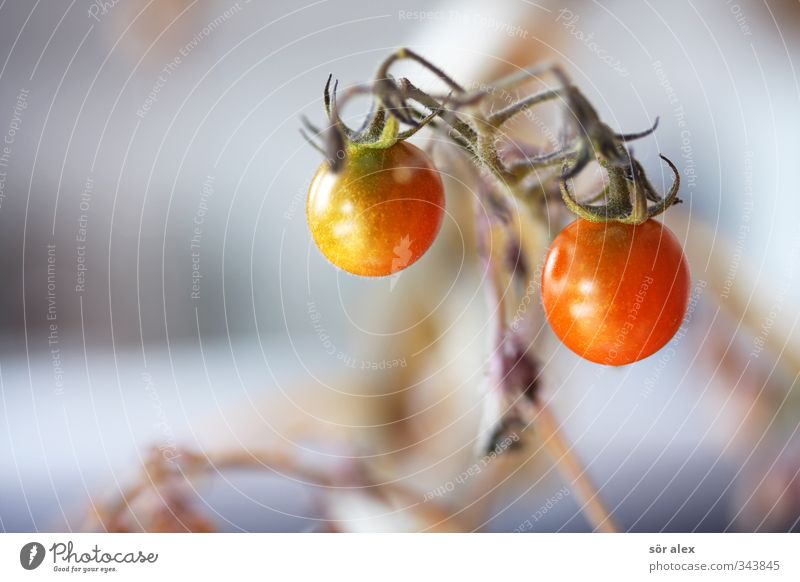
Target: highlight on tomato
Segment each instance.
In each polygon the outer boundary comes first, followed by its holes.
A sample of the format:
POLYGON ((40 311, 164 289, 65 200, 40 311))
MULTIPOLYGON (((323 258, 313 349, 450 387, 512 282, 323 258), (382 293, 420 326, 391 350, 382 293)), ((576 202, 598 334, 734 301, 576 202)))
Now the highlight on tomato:
POLYGON ((546 316, 553 330, 565 345, 577 354, 593 362, 614 366, 629 364, 643 359, 657 352, 672 338, 679 328, 687 310, 691 285, 688 265, 680 243, 672 232, 659 221, 649 219, 639 225, 625 224, 613 221, 604 223, 578 219, 570 224, 555 238, 546 256, 542 277, 542 298, 546 316))
POLYGON ((364 276, 385 276, 399 272, 419 260, 435 240, 443 221, 445 203, 444 188, 439 174, 426 154, 418 148, 402 140, 387 147, 372 147, 350 144, 343 170, 334 173, 328 161, 321 163, 311 182, 307 204, 307 220, 316 245, 330 262, 349 273, 364 276))

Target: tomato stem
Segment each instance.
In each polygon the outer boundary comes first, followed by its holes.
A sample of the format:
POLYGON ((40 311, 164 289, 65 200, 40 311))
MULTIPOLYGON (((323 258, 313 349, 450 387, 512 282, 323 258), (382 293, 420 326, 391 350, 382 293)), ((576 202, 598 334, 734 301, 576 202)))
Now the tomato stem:
POLYGON ((602 500, 600 493, 589 476, 568 440, 563 434, 559 422, 548 405, 540 405, 537 409, 535 421, 537 430, 544 446, 547 448, 565 479, 570 483, 571 488, 582 504, 580 508, 595 532, 616 533, 619 529, 612 515, 602 500))
MULTIPOLYGON (((354 457, 350 464, 322 470, 297 461, 293 455, 279 449, 221 451, 210 454, 184 449, 177 451, 174 459, 166 460, 161 450, 154 449, 146 460, 138 480, 112 500, 103 503, 98 501, 93 503, 93 510, 81 528, 85 531, 105 530, 113 532, 160 531, 156 521, 161 514, 168 514, 171 529, 177 531, 211 531, 214 525, 209 518, 190 508, 197 493, 197 480, 207 480, 232 472, 248 471, 257 474, 275 474, 310 486, 325 514, 329 514, 336 501, 329 493, 342 490, 382 501, 391 507, 398 505, 413 509, 428 525, 424 531, 463 531, 467 529, 454 514, 433 502, 421 503, 419 493, 396 482, 386 482, 368 470, 363 462, 354 457), (142 499, 153 496, 155 503, 143 504, 142 499)), ((324 525, 336 526, 336 518, 329 517, 324 525)))
POLYGON ((592 105, 558 65, 547 63, 536 65, 474 90, 468 90, 437 66, 416 52, 403 48, 392 54, 381 64, 372 83, 350 87, 337 105, 336 93, 337 83, 329 76, 324 91, 324 104, 331 123, 325 148, 335 172, 342 168, 349 145, 382 148, 409 138, 427 125, 444 133, 482 168, 507 187, 512 194, 527 202, 541 201, 544 193, 557 184, 568 209, 583 218, 597 222, 617 221, 632 224, 638 224, 663 212, 678 200, 679 175, 673 163, 662 156, 677 177, 670 191, 664 198, 654 190, 626 144, 652 134, 658 126, 658 120, 646 131, 624 134, 617 133, 601 121, 592 105), (550 101, 559 101, 563 107, 567 126, 565 142, 553 151, 508 162, 498 150, 496 143, 505 137, 505 126, 510 120, 550 101), (593 198, 595 203, 580 203, 565 182, 581 172, 593 159, 607 171, 609 185, 593 198), (450 92, 442 95, 424 91, 405 78, 395 79, 391 74, 392 65, 403 60, 415 62, 435 75, 450 92), (338 111, 354 95, 371 94, 377 103, 362 130, 354 131, 341 122, 338 111), (510 95, 532 80, 540 80, 548 75, 553 76, 559 85, 513 100, 510 95), (562 175, 546 173, 538 179, 540 187, 532 189, 525 184, 530 174, 560 166, 564 169, 562 175), (500 111, 485 113, 486 105, 503 97, 507 103, 500 111), (387 126, 400 122, 411 127, 402 131, 386 131, 387 126), (420 112, 415 103, 426 110, 420 112))

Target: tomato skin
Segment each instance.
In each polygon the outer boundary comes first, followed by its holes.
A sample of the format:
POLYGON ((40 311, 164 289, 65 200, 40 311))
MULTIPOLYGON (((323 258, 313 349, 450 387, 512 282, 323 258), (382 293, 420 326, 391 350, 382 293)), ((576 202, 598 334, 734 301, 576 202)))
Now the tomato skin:
POLYGON ((663 347, 679 329, 688 306, 691 282, 688 265, 679 241, 667 227, 652 218, 637 226, 614 222, 597 223, 579 219, 566 227, 553 241, 546 257, 542 277, 542 300, 547 319, 556 334, 566 346, 579 355, 593 362, 615 366, 628 364, 648 357, 663 347))
POLYGON ((330 262, 348 272, 363 276, 384 276, 400 271, 417 261, 428 249, 434 241, 443 221, 445 203, 444 190, 439 174, 426 154, 418 148, 405 142, 399 142, 389 147, 381 149, 361 147, 351 148, 344 168, 338 175, 331 172, 328 162, 324 162, 317 171, 310 186, 307 207, 308 224, 317 246, 330 262))

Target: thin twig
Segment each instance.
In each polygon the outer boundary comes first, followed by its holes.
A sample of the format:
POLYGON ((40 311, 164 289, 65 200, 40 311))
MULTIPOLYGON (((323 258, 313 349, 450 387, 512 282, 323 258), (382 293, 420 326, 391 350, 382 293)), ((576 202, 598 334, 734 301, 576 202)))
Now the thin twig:
POLYGON ((545 446, 551 454, 563 476, 570 484, 572 489, 582 504, 581 509, 595 531, 607 533, 614 533, 619 531, 614 519, 603 502, 596 487, 561 430, 560 425, 548 405, 538 405, 535 426, 545 446))
MULTIPOLYGON (((366 466, 359 462, 351 466, 348 474, 359 476, 357 482, 334 470, 322 471, 297 462, 291 456, 280 450, 264 450, 258 451, 236 450, 207 455, 184 450, 179 457, 185 461, 179 465, 174 465, 163 459, 157 450, 146 463, 144 470, 138 480, 116 499, 104 505, 97 504, 93 519, 84 524, 84 530, 95 530, 98 522, 102 527, 116 531, 123 530, 127 514, 135 517, 136 513, 132 506, 149 491, 155 491, 176 522, 188 531, 190 528, 183 524, 180 515, 176 514, 170 504, 179 499, 174 491, 169 501, 160 493, 161 489, 189 484, 194 479, 218 476, 227 471, 242 470, 279 474, 322 490, 342 490, 355 491, 378 498, 389 505, 399 502, 406 504, 405 509, 417 512, 432 530, 446 528, 462 531, 458 520, 444 508, 431 501, 423 502, 419 493, 396 482, 382 482, 374 478, 366 466)), ((329 502, 323 495, 319 502, 325 505, 329 502)))
POLYGON ((510 105, 501 110, 494 113, 488 117, 489 124, 497 128, 516 115, 538 105, 554 99, 564 94, 564 89, 553 89, 543 91, 529 96, 510 105))

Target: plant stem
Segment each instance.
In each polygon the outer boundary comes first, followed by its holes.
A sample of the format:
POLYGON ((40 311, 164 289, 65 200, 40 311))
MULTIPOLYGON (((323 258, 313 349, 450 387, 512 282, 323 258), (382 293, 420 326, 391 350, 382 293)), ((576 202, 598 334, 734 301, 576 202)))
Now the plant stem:
POLYGON ((595 531, 607 533, 615 533, 619 531, 617 524, 600 497, 599 492, 561 430, 560 425, 548 405, 538 405, 535 426, 541 437, 544 445, 554 459, 565 480, 569 482, 574 493, 578 498, 583 513, 595 531))
MULTIPOLYGON (((138 480, 113 501, 94 505, 94 512, 88 515, 81 529, 85 531, 131 531, 135 528, 150 532, 152 516, 142 513, 144 523, 137 518, 138 512, 134 509, 137 499, 149 492, 155 492, 158 498, 186 532, 191 530, 170 505, 170 499, 160 493, 161 488, 188 485, 193 479, 218 477, 227 471, 250 471, 254 473, 274 473, 319 490, 319 502, 326 509, 332 501, 326 494, 337 490, 353 492, 366 497, 376 497, 397 511, 411 510, 428 525, 422 531, 467 531, 460 519, 448 509, 433 502, 422 501, 419 492, 394 481, 383 481, 372 475, 362 463, 350 468, 352 475, 344 474, 341 467, 325 471, 305 466, 288 453, 280 450, 235 450, 210 454, 181 450, 182 466, 174 466, 163 458, 159 451, 154 451, 138 480), (359 479, 355 483, 349 479, 354 476, 359 479)), ((181 493, 188 499, 194 492, 194 486, 181 493)))

